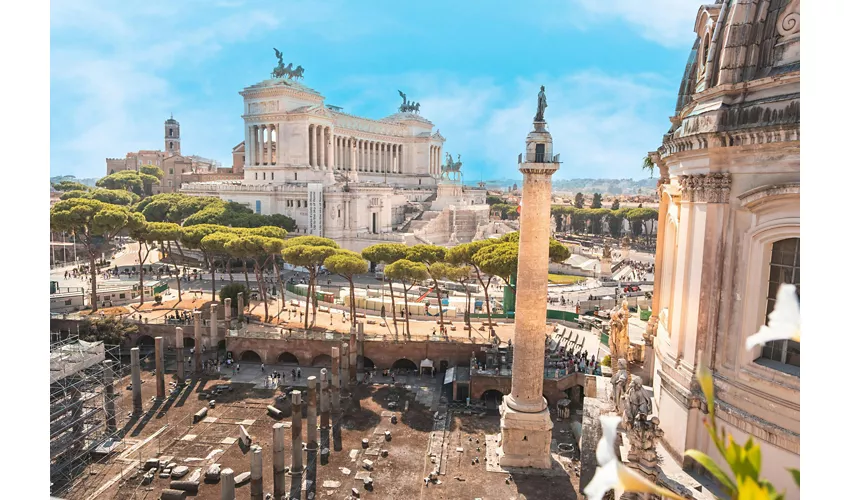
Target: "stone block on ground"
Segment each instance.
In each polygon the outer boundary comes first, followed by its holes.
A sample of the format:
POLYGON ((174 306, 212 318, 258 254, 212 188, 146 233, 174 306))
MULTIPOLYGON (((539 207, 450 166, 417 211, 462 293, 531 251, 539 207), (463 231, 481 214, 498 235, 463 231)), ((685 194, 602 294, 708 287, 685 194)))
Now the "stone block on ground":
POLYGON ((186 491, 182 490, 169 489, 165 489, 161 491, 160 500, 185 500, 187 493, 186 491))
POLYGON ((197 493, 199 488, 199 481, 176 481, 172 480, 170 484, 170 489, 178 490, 182 490, 191 493, 197 493))
POLYGON ((187 474, 188 474, 189 470, 190 469, 186 466, 176 466, 171 472, 171 476, 172 478, 177 479, 181 478, 187 474))
POLYGON ((210 481, 219 481, 221 473, 221 464, 211 464, 207 469, 205 473, 205 480, 210 481))
POLYGON ((241 485, 247 483, 250 479, 251 475, 250 471, 248 471, 240 474, 235 477, 235 484, 237 485, 241 485))

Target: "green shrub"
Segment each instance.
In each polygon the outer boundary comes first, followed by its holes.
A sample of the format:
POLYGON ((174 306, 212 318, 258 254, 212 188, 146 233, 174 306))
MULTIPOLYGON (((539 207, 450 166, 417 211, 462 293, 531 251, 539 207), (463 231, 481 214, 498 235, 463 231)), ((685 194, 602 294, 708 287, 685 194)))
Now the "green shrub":
POLYGON ((607 355, 602 359, 601 364, 603 366, 611 367, 611 359, 610 355, 607 355))

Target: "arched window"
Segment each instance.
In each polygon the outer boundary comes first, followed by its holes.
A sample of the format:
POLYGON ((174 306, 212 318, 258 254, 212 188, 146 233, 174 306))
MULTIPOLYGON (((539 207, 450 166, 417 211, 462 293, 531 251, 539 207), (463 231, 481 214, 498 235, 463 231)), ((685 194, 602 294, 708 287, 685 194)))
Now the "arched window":
MULTIPOLYGON (((788 238, 774 242, 772 246, 769 271, 767 301, 765 321, 774 308, 777 291, 780 285, 786 283, 796 285, 798 300, 800 295, 800 238, 788 238)), ((800 364, 800 346, 799 342, 788 340, 768 342, 762 349, 761 358, 762 362, 767 360, 799 368, 800 364)))
POLYGON ((173 150, 173 142, 169 142, 169 150, 173 150))
POLYGON ((173 137, 173 129, 169 129, 169 137, 173 137))

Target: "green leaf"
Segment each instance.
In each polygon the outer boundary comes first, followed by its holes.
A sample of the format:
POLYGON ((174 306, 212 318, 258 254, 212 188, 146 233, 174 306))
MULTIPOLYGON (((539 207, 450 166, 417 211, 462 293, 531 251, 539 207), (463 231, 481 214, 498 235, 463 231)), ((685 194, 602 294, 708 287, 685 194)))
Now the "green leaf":
POLYGON ((799 469, 795 469, 791 468, 793 469, 788 469, 792 476, 795 482, 795 483, 799 488, 800 484, 800 471, 799 469))
POLYGON ((691 457, 702 466, 720 482, 727 494, 734 497, 737 492, 737 488, 734 482, 729 477, 714 461, 711 457, 700 451, 691 449, 685 452, 685 456, 691 457))

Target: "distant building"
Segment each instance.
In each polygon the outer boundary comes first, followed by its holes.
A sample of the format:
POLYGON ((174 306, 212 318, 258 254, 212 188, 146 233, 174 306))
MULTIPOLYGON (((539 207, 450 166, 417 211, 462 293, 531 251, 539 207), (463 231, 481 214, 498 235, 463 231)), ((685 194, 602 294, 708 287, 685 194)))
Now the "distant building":
POLYGON ((155 165, 163 170, 164 176, 160 185, 154 187, 154 193, 176 192, 183 183, 222 180, 231 180, 235 178, 241 178, 241 164, 239 168, 237 175, 233 176, 234 168, 226 169, 222 168, 220 162, 196 155, 186 156, 181 155, 181 146, 180 123, 171 116, 164 124, 164 150, 143 150, 127 153, 124 158, 106 158, 106 164, 107 168, 106 175, 125 170, 139 171, 140 167, 144 165, 155 165))

